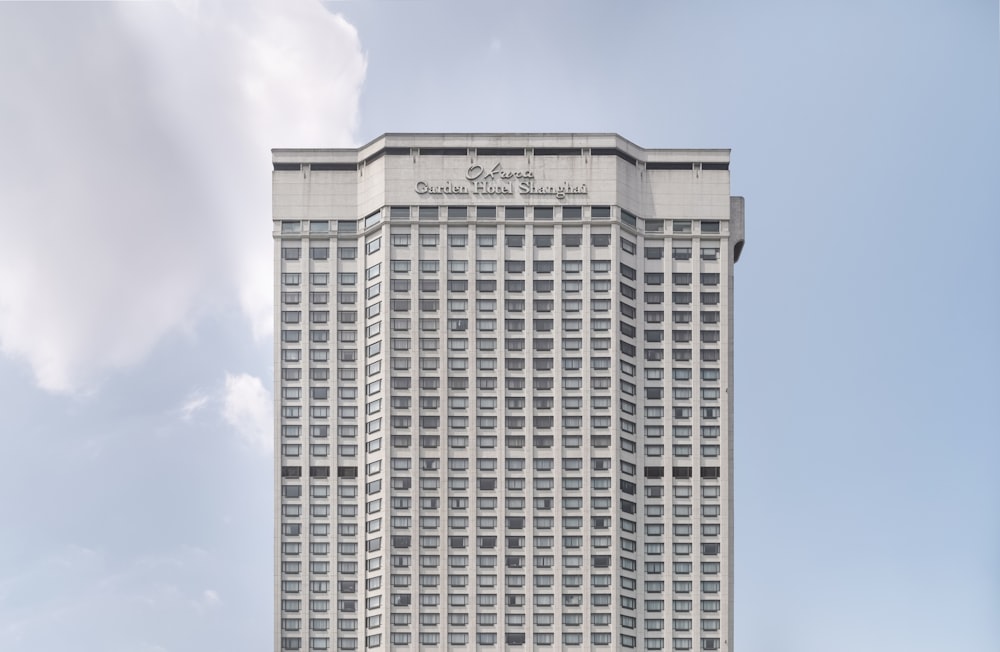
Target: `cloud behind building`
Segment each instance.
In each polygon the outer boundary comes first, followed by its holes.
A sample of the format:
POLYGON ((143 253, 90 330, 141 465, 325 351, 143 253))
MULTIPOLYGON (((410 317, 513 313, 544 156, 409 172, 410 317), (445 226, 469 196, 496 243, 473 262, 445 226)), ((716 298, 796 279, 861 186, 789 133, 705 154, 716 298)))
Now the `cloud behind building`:
POLYGON ((229 304, 240 306, 258 337, 270 334, 271 239, 268 232, 270 147, 351 144, 366 64, 355 29, 316 0, 219 0, 196 3, 84 3, 75 7, 20 4, 5 8, 0 27, 0 81, 5 87, 0 112, 0 229, 0 352, 28 362, 39 385, 50 391, 75 392, 94 387, 109 370, 137 363, 168 333, 195 327, 200 314, 229 304))

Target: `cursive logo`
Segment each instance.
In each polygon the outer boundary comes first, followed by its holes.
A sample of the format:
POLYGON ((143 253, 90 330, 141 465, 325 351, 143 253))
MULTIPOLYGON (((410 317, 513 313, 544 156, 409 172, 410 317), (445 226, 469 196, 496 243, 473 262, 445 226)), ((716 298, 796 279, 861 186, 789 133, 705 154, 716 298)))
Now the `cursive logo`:
POLYGON ((529 170, 504 170, 499 160, 488 172, 481 164, 475 164, 469 167, 466 174, 466 179, 470 181, 475 181, 480 180, 485 181, 513 179, 534 179, 533 171, 529 170))

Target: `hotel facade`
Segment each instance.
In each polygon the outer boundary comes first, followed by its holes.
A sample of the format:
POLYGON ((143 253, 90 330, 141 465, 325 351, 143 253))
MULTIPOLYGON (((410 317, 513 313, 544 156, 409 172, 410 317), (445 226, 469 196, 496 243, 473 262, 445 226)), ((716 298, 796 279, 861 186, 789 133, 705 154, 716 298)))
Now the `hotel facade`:
POLYGON ((733 269, 744 242, 743 199, 730 196, 729 150, 645 149, 613 134, 387 134, 358 149, 282 149, 273 151, 273 218, 275 281, 275 650, 486 649, 732 650, 733 634, 733 269))

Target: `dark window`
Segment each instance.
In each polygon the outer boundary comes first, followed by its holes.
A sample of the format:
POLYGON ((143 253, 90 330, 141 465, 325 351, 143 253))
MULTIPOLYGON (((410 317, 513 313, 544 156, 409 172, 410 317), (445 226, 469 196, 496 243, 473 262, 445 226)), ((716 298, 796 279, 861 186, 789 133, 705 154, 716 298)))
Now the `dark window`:
POLYGON ((554 282, 551 280, 535 280, 533 283, 533 287, 536 292, 552 292, 554 289, 554 282))
POLYGON ((505 290, 508 292, 524 292, 525 288, 525 282, 522 280, 505 280, 505 290))

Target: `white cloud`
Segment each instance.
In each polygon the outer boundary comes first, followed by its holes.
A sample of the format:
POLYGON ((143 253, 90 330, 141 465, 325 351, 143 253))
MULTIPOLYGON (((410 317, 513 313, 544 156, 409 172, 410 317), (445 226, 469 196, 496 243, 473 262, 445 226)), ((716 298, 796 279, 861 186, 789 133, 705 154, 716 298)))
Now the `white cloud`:
POLYGON ((221 604, 221 599, 218 593, 214 590, 210 589, 205 589, 199 597, 192 601, 192 604, 195 610, 199 613, 205 613, 209 610, 221 604))
POLYGON ((195 412, 199 411, 207 405, 211 397, 207 394, 201 393, 195 393, 184 402, 180 408, 180 412, 182 420, 187 421, 191 420, 195 412))
POLYGON ((270 451, 272 447, 273 409, 271 394, 267 391, 259 378, 248 374, 231 375, 227 373, 225 383, 225 390, 222 413, 224 418, 252 448, 262 451, 270 451))
POLYGON ((257 336, 268 336, 271 326, 270 147, 348 145, 352 140, 365 64, 355 29, 316 0, 204 0, 179 3, 27 3, 5 8, 0 27, 0 143, 0 308, 0 352, 28 361, 43 389, 70 392, 92 387, 108 370, 136 363, 167 333, 190 328, 201 313, 230 300, 244 309, 257 336))

